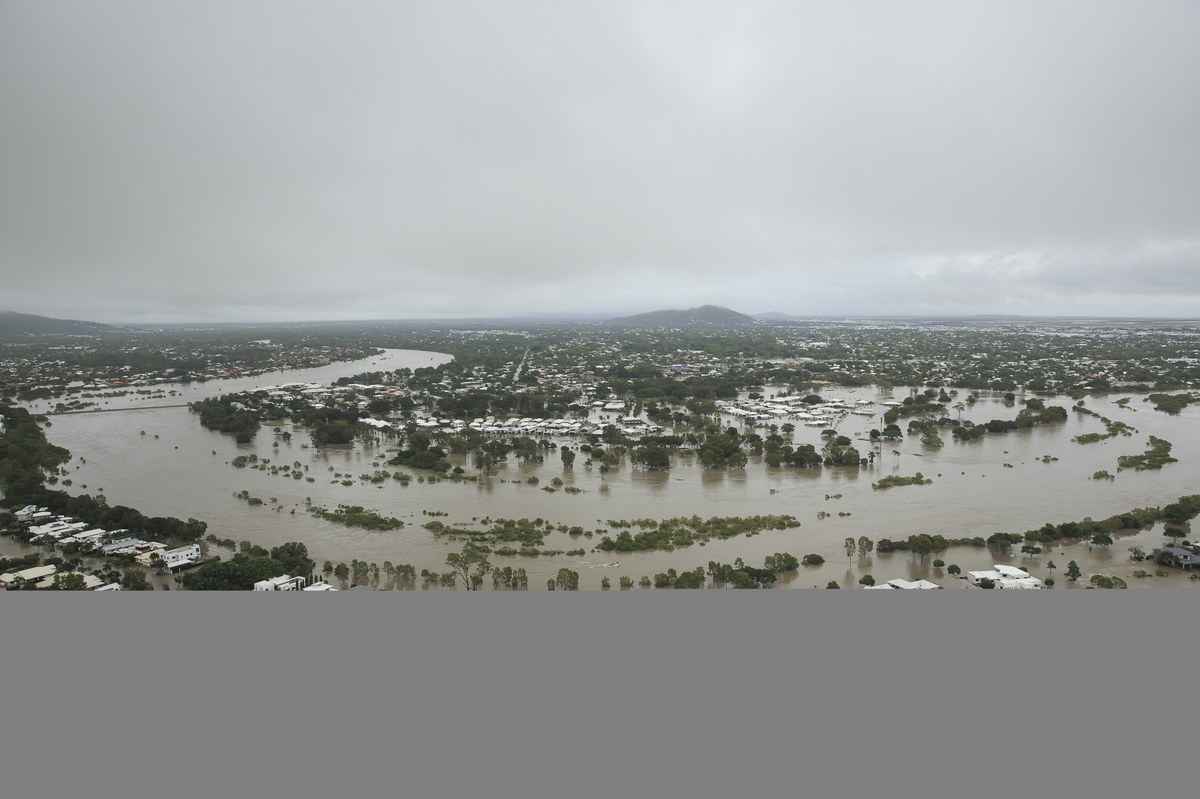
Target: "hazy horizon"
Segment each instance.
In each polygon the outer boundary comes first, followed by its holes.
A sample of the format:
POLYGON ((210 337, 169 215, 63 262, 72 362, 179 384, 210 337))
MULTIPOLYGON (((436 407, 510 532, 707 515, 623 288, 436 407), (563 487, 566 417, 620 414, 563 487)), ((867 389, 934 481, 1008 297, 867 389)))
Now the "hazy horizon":
POLYGON ((15 311, 120 324, 509 318, 546 312, 618 315, 715 303, 749 313, 866 317, 1010 315, 1061 317, 1186 318, 1200 309, 1200 32, 1200 5, 1186 1, 1022 0, 810 3, 760 0, 737 4, 667 0, 547 3, 219 2, 205 4, 116 0, 62 12, 50 3, 0 5, 0 304, 15 311))
MULTIPOLYGON (((398 317, 245 319, 229 321, 195 318, 185 318, 169 321, 141 322, 72 317, 52 317, 63 321, 86 322, 133 328, 147 327, 240 326, 368 324, 406 324, 454 322, 471 323, 509 322, 520 323, 600 323, 634 315, 634 312, 572 313, 528 313, 516 312, 511 314, 484 316, 454 316, 398 317)), ((1083 315, 978 313, 970 314, 941 313, 879 314, 791 314, 775 311, 748 312, 737 311, 757 319, 781 313, 784 321, 922 321, 926 320, 941 321, 1072 321, 1127 322, 1136 321, 1159 322, 1200 322, 1200 315, 1186 316, 1152 315, 1083 315)), ((0 309, 1 314, 12 309, 0 309)))

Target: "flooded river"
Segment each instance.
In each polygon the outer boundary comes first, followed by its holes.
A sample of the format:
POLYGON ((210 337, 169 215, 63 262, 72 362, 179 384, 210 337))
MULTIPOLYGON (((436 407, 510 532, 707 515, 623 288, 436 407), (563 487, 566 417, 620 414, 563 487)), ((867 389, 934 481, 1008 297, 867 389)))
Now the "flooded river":
MULTIPOLYGON (((315 560, 411 563, 418 569, 445 570, 445 555, 462 544, 438 539, 422 528, 427 511, 448 514, 443 523, 469 522, 474 518, 541 518, 594 531, 610 519, 793 514, 803 523, 799 528, 713 542, 670 553, 592 553, 601 533, 591 538, 550 534, 543 549, 588 549, 584 557, 492 558, 496 565, 526 568, 532 590, 544 587, 563 565, 579 571, 581 588, 596 589, 607 575, 615 591, 621 574, 634 578, 741 558, 755 566, 769 553, 821 554, 827 563, 781 579, 777 586, 822 587, 831 579, 853 588, 861 575, 931 579, 951 589, 964 585, 929 565, 937 556, 968 571, 1001 562, 1023 566, 1039 577, 1055 576, 1061 588, 1067 562, 1074 558, 1084 572, 1122 575, 1131 587, 1195 585, 1175 569, 1166 577, 1132 578, 1132 571, 1154 565, 1129 563, 1127 549, 1137 542, 1149 549, 1165 541, 1158 529, 1122 538, 1108 551, 1080 544, 1029 558, 1016 553, 1002 558, 979 549, 956 549, 920 560, 906 553, 880 554, 849 564, 842 545, 846 536, 901 539, 920 532, 957 537, 1024 531, 1046 523, 1105 517, 1138 506, 1165 504, 1184 494, 1200 493, 1200 407, 1170 417, 1134 396, 1127 409, 1114 404, 1122 395, 1087 399, 1089 409, 1138 429, 1134 435, 1082 446, 1070 440, 1079 433, 1104 432, 1100 420, 1073 413, 1065 423, 957 443, 943 430, 944 448, 926 449, 915 436, 883 444, 871 469, 772 469, 753 456, 745 470, 722 472, 703 469, 693 458, 679 457, 668 473, 649 473, 624 465, 606 474, 584 466, 585 453, 566 471, 554 451, 544 464, 522 465, 512 459, 479 481, 365 485, 356 477, 386 467, 388 441, 316 449, 300 429, 286 442, 264 427, 252 444, 238 445, 231 436, 205 430, 183 403, 214 395, 291 382, 327 382, 361 372, 439 365, 450 355, 392 349, 377 357, 315 369, 278 372, 240 380, 165 386, 179 393, 151 399, 130 395, 99 406, 114 411, 53 416, 49 440, 71 450, 71 491, 105 494, 111 504, 126 504, 147 514, 203 518, 215 535, 270 547, 292 539, 305 542, 315 560), (305 502, 319 505, 355 504, 406 520, 404 529, 378 532, 340 526, 309 515, 305 502), (1117 471, 1117 456, 1144 452, 1150 434, 1172 441, 1178 461, 1158 471, 1117 471), (276 464, 298 464, 314 482, 230 466, 234 457, 253 453, 276 464), (871 483, 889 474, 911 475, 920 470, 933 484, 873 490, 871 483), (542 490, 557 476, 582 493, 542 490), (254 507, 235 496, 241 490, 266 501, 254 507), (1097 470, 1109 470, 1116 480, 1091 480, 1097 470), (346 487, 333 474, 353 475, 355 484, 346 487), (1045 568, 1050 559, 1060 568, 1054 574, 1045 568)), ((961 416, 976 422, 1014 418, 1019 407, 987 394, 961 416)), ((830 388, 822 393, 827 398, 881 402, 891 398, 874 388, 830 388)), ((848 415, 836 424, 840 434, 865 438, 880 418, 848 415)), ((794 442, 820 444, 820 429, 797 425, 794 442)), ((1069 409, 1069 397, 1044 398, 1069 409)), ((871 445, 855 440, 864 457, 871 445)))

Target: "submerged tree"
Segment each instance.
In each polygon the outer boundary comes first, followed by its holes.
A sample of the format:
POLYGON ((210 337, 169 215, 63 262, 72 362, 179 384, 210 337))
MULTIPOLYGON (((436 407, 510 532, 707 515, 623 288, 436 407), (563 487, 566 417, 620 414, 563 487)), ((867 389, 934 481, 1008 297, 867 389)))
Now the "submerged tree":
POLYGON ((59 573, 54 576, 52 588, 55 590, 66 591, 85 591, 89 590, 82 574, 71 572, 73 573, 59 573))
POLYGON ((561 568, 558 572, 555 582, 556 586, 559 590, 577 591, 579 586, 579 573, 567 568, 561 568))
POLYGON ((446 562, 454 575, 461 577, 467 590, 477 590, 482 582, 485 575, 493 571, 493 566, 485 554, 470 548, 466 548, 460 553, 449 553, 446 558, 446 562))

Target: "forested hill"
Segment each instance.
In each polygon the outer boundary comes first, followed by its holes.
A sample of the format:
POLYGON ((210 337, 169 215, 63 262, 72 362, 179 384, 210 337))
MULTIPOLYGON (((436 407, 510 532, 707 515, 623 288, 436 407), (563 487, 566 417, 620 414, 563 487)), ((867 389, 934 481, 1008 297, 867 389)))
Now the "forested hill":
POLYGON ((706 325, 740 326, 753 324, 755 320, 751 317, 720 306, 706 305, 696 308, 677 310, 661 310, 610 320, 611 324, 623 326, 648 327, 656 326, 679 327, 706 325))
POLYGON ((48 317, 0 310, 0 336, 39 334, 79 335, 103 332, 113 330, 112 326, 93 322, 57 319, 48 317))

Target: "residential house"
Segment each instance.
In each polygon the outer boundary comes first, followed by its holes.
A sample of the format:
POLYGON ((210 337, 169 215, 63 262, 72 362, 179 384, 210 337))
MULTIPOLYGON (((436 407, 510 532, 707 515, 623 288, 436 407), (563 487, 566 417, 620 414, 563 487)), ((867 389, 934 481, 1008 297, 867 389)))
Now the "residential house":
POLYGON ((157 542, 148 542, 153 544, 153 547, 141 552, 135 556, 136 562, 145 567, 150 567, 155 559, 161 559, 166 550, 166 546, 157 542))
POLYGON ((254 584, 253 591, 257 592, 262 591, 292 591, 303 590, 305 582, 304 578, 300 576, 293 577, 285 574, 280 576, 260 581, 254 584))
POLYGON ((52 580, 57 571, 57 567, 53 565, 42 565, 14 572, 8 572, 0 575, 0 586, 6 590, 17 589, 21 588, 23 584, 31 582, 38 583, 48 579, 52 580))
POLYGON ((164 567, 169 571, 177 571, 194 565, 200 562, 202 558, 200 544, 191 544, 165 551, 162 556, 164 567))
POLYGON ((913 581, 897 578, 884 583, 872 586, 867 586, 864 588, 879 590, 923 590, 942 589, 942 586, 927 580, 921 579, 913 581))
POLYGON ((1166 547, 1154 550, 1153 557, 1156 563, 1186 569, 1190 569, 1200 566, 1200 556, 1190 550, 1179 547, 1166 547))
POLYGON ((964 574, 965 578, 974 585, 981 587, 985 580, 990 582, 994 589, 1004 590, 1023 589, 1040 589, 1044 587, 1041 580, 1018 568, 1001 564, 995 564, 992 570, 969 571, 964 574))

